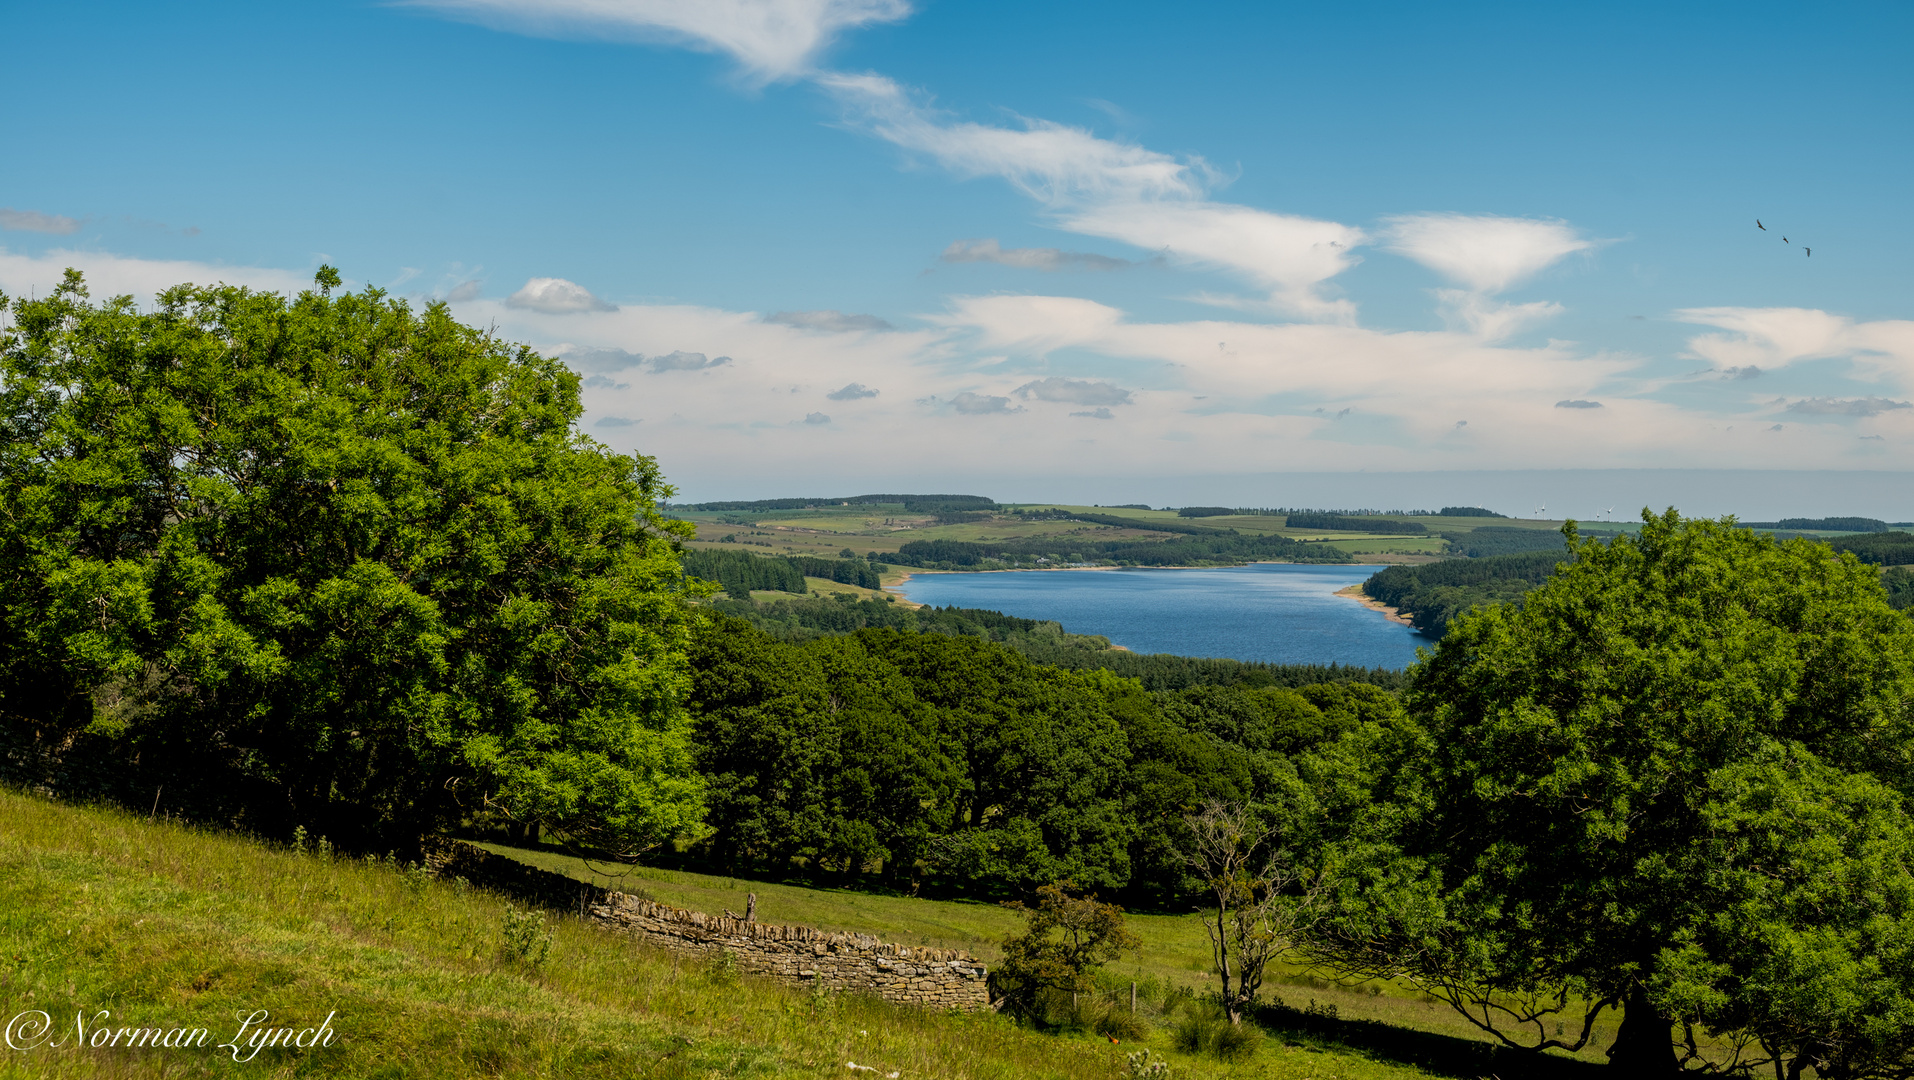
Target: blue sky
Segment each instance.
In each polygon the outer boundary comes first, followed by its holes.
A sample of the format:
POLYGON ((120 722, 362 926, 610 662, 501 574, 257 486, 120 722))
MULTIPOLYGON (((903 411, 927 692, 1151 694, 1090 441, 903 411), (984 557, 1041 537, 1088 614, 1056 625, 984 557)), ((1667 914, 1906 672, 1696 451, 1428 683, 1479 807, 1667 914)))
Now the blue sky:
MULTIPOLYGON (((1914 517, 1905 479, 1914 429, 1914 312, 1910 300, 1914 8, 1903 5, 1220 5, 907 3, 899 0, 440 0, 411 4, 14 5, 1 83, 15 135, 0 168, 0 289, 42 289, 77 264, 104 290, 142 295, 179 279, 296 288, 319 262, 554 351, 588 374, 586 428, 611 445, 655 454, 689 496, 957 486, 1014 498, 1215 498, 1284 504, 1285 475, 1364 471, 1478 477, 1511 470, 1821 470, 1790 506, 1716 506, 1758 515, 1807 507, 1914 517)), ((1702 509, 1719 484, 1668 496, 1702 509)))

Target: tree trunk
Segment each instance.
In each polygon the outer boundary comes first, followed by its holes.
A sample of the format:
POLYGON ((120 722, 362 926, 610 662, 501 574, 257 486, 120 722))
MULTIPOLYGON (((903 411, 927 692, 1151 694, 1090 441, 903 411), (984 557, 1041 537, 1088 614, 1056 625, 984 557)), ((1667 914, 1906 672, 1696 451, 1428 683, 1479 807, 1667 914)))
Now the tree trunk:
POLYGON ((1608 1052, 1611 1066, 1624 1075, 1632 1077, 1671 1077, 1677 1075, 1680 1069, 1671 1034, 1673 1019, 1657 1011, 1650 1002, 1644 989, 1636 988, 1629 995, 1615 1042, 1608 1052))

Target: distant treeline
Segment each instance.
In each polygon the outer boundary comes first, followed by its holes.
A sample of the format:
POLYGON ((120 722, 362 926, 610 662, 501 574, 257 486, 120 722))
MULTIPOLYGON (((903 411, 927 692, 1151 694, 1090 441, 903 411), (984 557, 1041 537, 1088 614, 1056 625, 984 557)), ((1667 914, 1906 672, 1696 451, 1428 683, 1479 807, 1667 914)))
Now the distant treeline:
POLYGON ((1344 563, 1354 561, 1345 551, 1324 545, 1305 543, 1278 536, 1245 535, 1212 532, 1207 536, 1156 542, 1131 539, 1099 540, 1081 534, 984 542, 933 540, 907 542, 891 560, 897 563, 933 569, 970 569, 995 566, 1010 567, 1060 563, 1108 563, 1144 566, 1231 565, 1260 560, 1344 563))
POLYGON ((1450 620, 1478 605, 1515 601, 1546 578, 1556 565, 1568 558, 1561 536, 1555 536, 1557 551, 1514 554, 1445 561, 1423 565, 1389 567, 1372 576, 1362 585, 1366 596, 1406 613, 1417 628, 1436 638, 1446 632, 1450 620))
POLYGON ((1852 552, 1862 562, 1884 566, 1900 566, 1914 563, 1914 534, 1900 531, 1887 532, 1873 532, 1863 536, 1839 537, 1823 541, 1838 551, 1852 552))
POLYGON ((1506 518, 1507 516, 1479 507, 1443 507, 1436 516, 1453 517, 1473 517, 1506 518))
POLYGON ((1444 532, 1439 535, 1449 542, 1451 553, 1477 559, 1534 552, 1561 552, 1565 550, 1565 540, 1559 532, 1548 529, 1533 529, 1509 526, 1481 526, 1469 532, 1444 532))
POLYGON ((1299 512, 1286 515, 1285 528, 1352 531, 1383 535, 1423 535, 1428 532, 1427 527, 1420 523, 1396 521, 1382 518, 1362 517, 1336 514, 1299 512))
POLYGON ((1245 513, 1254 513, 1254 511, 1246 511, 1228 507, 1207 507, 1197 506, 1180 508, 1176 511, 1179 517, 1199 517, 1230 516, 1245 513))
POLYGON ((842 594, 836 598, 750 601, 720 600, 711 605, 716 611, 748 622, 778 640, 798 642, 874 628, 978 638, 1010 646, 1036 663, 1071 670, 1103 670, 1140 681, 1148 691, 1179 690, 1197 686, 1296 687, 1327 683, 1358 682, 1398 691, 1407 683, 1404 671, 1333 664, 1288 665, 1166 654, 1141 654, 1112 648, 1107 636, 1072 634, 1055 621, 1024 619, 989 610, 908 606, 873 600, 854 601, 842 594))
POLYGON ((747 599, 751 590, 779 591, 800 594, 807 593, 806 577, 815 577, 869 589, 881 588, 880 568, 864 559, 835 559, 801 556, 761 556, 742 551, 727 551, 719 549, 695 549, 684 552, 683 566, 687 575, 719 583, 732 598, 747 599))
POLYGON ((1201 686, 1284 687, 1291 688, 1330 683, 1362 683, 1397 692, 1407 685, 1406 671, 1336 664, 1277 664, 1221 658, 1189 657, 1164 653, 1143 654, 1114 649, 1095 651, 1046 642, 1039 634, 1026 639, 1012 639, 1005 642, 1038 664, 1073 670, 1103 669, 1123 678, 1136 679, 1150 691, 1172 691, 1201 686))
POLYGON ((1103 636, 1069 634, 1055 621, 1024 619, 984 609, 911 607, 886 600, 854 600, 849 594, 840 594, 834 598, 754 601, 729 599, 714 602, 713 609, 748 622, 778 640, 799 642, 872 628, 893 629, 911 633, 934 633, 977 638, 1015 646, 1026 640, 1075 651, 1109 650, 1111 642, 1103 636))
MULTIPOLYGON (((1555 532, 1504 527, 1483 527, 1470 534, 1447 534, 1453 548, 1470 557, 1417 566, 1392 566, 1372 576, 1362 587, 1368 596, 1405 613, 1418 628, 1437 638, 1446 632, 1450 620, 1478 605, 1515 601, 1546 578, 1555 566, 1569 557, 1562 537, 1555 532)), ((1854 554, 1861 562, 1888 567, 1881 580, 1895 609, 1914 608, 1914 573, 1902 567, 1914 563, 1914 533, 1883 532, 1811 541, 1854 554)))
POLYGON ((725 501, 668 505, 667 509, 710 512, 723 511, 763 511, 796 510, 844 505, 900 505, 908 512, 935 512, 953 510, 994 510, 998 506, 995 501, 986 497, 970 495, 927 494, 870 494, 840 498, 796 498, 742 501, 725 501))
POLYGON ((1875 519, 1860 517, 1831 517, 1818 519, 1795 518, 1783 519, 1777 522, 1743 522, 1743 527, 1766 531, 1779 530, 1803 530, 1849 532, 1886 532, 1890 527, 1888 523, 1875 519))

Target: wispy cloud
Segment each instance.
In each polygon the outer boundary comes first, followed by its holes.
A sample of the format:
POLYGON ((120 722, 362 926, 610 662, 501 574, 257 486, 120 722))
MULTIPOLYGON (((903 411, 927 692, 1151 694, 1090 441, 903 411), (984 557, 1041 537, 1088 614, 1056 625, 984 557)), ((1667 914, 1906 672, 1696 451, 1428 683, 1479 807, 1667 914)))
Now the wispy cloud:
POLYGON ((1387 218, 1384 232, 1388 249, 1438 272, 1463 287, 1436 291, 1444 316, 1454 325, 1487 340, 1503 340, 1524 326, 1556 316, 1563 309, 1549 300, 1513 305, 1493 299, 1570 255, 1596 246, 1564 221, 1450 213, 1426 213, 1387 218))
POLYGON ((859 332, 882 331, 896 329, 891 323, 874 315, 862 314, 850 314, 835 310, 820 310, 816 311, 782 311, 766 317, 764 322, 797 328, 830 332, 859 332))
POLYGON ((852 382, 839 389, 825 395, 828 399, 844 401, 876 397, 880 392, 867 387, 860 383, 852 382))
POLYGON ((1090 253, 1065 251, 1055 248, 1002 248, 996 239, 954 241, 941 254, 939 260, 950 263, 967 263, 984 262, 1019 268, 1053 272, 1068 269, 1095 270, 1117 270, 1136 266, 1137 262, 1090 253))
POLYGON ((58 235, 69 235, 78 231, 83 223, 78 219, 70 217, 33 211, 14 210, 10 208, 0 208, 0 229, 58 235))
POLYGON ((1219 177, 1200 157, 1183 159, 1135 145, 1101 138, 1086 130, 1035 118, 1022 118, 1020 127, 1002 127, 951 118, 919 102, 899 84, 880 75, 821 74, 817 81, 839 97, 855 125, 903 149, 927 156, 959 176, 998 176, 1040 203, 1055 224, 1069 231, 1121 241, 1189 264, 1217 268, 1243 276, 1268 293, 1270 307, 1314 320, 1353 321, 1354 305, 1323 294, 1322 285, 1357 261, 1351 250, 1366 240, 1360 228, 1214 201, 1207 196, 1219 177))
POLYGON ((615 311, 616 306, 602 300, 580 285, 561 278, 533 278, 505 300, 505 306, 551 314, 615 311))
POLYGON ((1877 416, 1885 412, 1914 408, 1914 403, 1870 396, 1864 398, 1848 400, 1823 397, 1801 399, 1788 404, 1785 411, 1807 415, 1858 417, 1862 418, 1877 416))
POLYGON ((902 0, 400 0, 405 3, 496 28, 543 36, 589 36, 668 43, 730 56, 753 81, 766 82, 800 77, 812 71, 820 54, 842 33, 862 26, 900 21, 911 13, 910 5, 902 0))

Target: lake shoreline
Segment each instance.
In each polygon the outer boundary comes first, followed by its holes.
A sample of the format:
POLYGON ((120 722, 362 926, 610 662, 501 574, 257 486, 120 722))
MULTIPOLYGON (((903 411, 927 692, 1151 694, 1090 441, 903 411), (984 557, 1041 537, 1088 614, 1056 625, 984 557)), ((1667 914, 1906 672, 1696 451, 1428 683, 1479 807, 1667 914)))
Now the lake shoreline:
POLYGON ((886 571, 886 590, 916 603, 1000 611, 1021 618, 1056 621, 1072 634, 1100 635, 1135 652, 1279 664, 1340 664, 1398 670, 1414 661, 1415 641, 1427 642, 1404 617, 1377 619, 1333 596, 1366 580, 1378 567, 1343 564, 1303 564, 1270 560, 1229 567, 1056 567, 963 571, 894 568, 886 571), (1091 575, 1047 574, 1043 570, 1161 570, 1166 572, 1091 575))
POLYGON ((1390 621, 1408 627, 1414 628, 1412 620, 1402 614, 1397 608, 1386 605, 1380 601, 1368 596, 1362 585, 1358 584, 1336 591, 1334 595, 1354 600, 1363 606, 1382 615, 1390 621))

